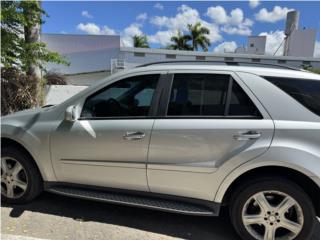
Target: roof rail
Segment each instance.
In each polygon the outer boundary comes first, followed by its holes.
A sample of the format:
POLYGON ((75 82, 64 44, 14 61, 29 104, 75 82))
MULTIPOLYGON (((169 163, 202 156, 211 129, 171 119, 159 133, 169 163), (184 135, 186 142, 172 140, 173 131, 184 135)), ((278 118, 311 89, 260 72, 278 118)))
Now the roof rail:
POLYGON ((165 61, 153 62, 136 66, 136 68, 143 67, 145 67, 153 65, 170 64, 181 63, 202 63, 213 64, 220 63, 231 66, 241 66, 241 64, 255 65, 258 67, 261 66, 265 66, 282 68, 287 69, 299 71, 302 71, 302 69, 297 68, 286 65, 280 64, 260 63, 253 62, 237 61, 226 61, 212 60, 208 61, 204 60, 195 60, 197 61, 189 60, 175 60, 171 61, 165 61))

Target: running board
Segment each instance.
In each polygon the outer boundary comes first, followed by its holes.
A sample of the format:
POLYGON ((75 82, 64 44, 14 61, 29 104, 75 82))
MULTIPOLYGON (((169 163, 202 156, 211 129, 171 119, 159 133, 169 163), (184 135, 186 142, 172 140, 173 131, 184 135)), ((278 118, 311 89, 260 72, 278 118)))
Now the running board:
POLYGON ((187 202, 182 202, 175 200, 170 200, 161 198, 157 198, 146 196, 138 196, 130 194, 107 191, 94 190, 88 189, 70 187, 60 186, 54 186, 46 190, 53 193, 72 197, 93 200, 102 202, 118 204, 152 209, 163 211, 172 212, 190 215, 209 216, 217 216, 219 212, 209 207, 187 202))

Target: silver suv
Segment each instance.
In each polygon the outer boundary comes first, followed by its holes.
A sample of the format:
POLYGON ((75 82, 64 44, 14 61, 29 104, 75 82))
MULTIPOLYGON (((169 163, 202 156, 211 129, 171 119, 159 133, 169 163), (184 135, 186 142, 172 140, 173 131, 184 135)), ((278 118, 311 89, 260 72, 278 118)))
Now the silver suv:
POLYGON ((302 71, 279 68, 182 63, 168 64, 163 63, 140 67, 113 75, 58 105, 20 112, 2 118, 1 192, 3 201, 14 204, 28 202, 40 194, 43 190, 67 196, 194 215, 217 216, 222 206, 228 206, 232 222, 238 234, 245 240, 252 239, 309 239, 313 231, 316 215, 320 216, 320 75, 302 71))

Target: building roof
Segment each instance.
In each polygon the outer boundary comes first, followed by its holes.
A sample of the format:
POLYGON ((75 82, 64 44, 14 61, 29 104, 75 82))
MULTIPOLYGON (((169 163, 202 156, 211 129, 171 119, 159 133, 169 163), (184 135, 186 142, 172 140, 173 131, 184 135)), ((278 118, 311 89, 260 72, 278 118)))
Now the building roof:
POLYGON ((204 52, 175 50, 163 49, 142 48, 122 47, 120 49, 121 52, 143 53, 152 54, 170 54, 186 56, 198 56, 217 57, 226 58, 224 57, 243 58, 247 58, 249 59, 254 58, 267 59, 274 60, 272 59, 281 60, 304 61, 315 61, 320 62, 320 58, 301 57, 283 56, 262 55, 252 54, 230 53, 222 53, 204 52))

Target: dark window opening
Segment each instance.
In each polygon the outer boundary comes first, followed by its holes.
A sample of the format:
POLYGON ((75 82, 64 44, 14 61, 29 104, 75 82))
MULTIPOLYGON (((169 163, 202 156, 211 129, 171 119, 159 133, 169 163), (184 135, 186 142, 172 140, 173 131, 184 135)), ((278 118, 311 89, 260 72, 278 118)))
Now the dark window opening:
POLYGON ((308 109, 314 113, 320 116, 320 81, 317 80, 303 79, 285 78, 273 77, 263 77, 278 87, 292 97, 301 104, 308 109))
POLYGON ((278 60, 278 63, 281 64, 285 64, 286 62, 286 60, 278 60))
POLYGON ((136 57, 145 57, 145 53, 135 52, 134 55, 136 57))
POLYGON ((169 59, 176 59, 176 55, 172 54, 166 54, 166 58, 169 59))
POLYGON ((231 116, 239 116, 262 117, 253 103, 243 90, 229 75, 217 74, 218 75, 210 74, 176 74, 174 77, 168 109, 167 116, 218 116, 222 117, 231 116), (233 91, 229 93, 229 88, 233 91), (230 84, 232 84, 232 88, 230 88, 230 84), (229 100, 228 99, 228 94, 230 95, 229 100))
POLYGON ((261 62, 261 60, 256 58, 251 59, 252 62, 261 62))
POLYGON ((234 61, 234 58, 232 57, 226 57, 223 59, 227 62, 228 61, 234 61))
POLYGON ((196 56, 196 60, 206 60, 206 57, 204 56, 196 56))
POLYGON ((121 80, 110 85, 87 98, 82 111, 81 116, 83 118, 96 118, 119 117, 135 117, 148 116, 150 109, 153 96, 158 81, 159 75, 142 75, 121 80))

